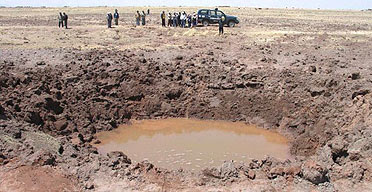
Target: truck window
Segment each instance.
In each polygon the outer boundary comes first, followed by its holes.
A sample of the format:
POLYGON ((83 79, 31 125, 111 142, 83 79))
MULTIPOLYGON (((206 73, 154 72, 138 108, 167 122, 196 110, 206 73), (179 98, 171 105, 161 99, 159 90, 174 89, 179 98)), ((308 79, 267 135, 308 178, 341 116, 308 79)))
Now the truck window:
POLYGON ((206 10, 202 10, 202 12, 201 10, 199 14, 202 15, 207 15, 208 11, 206 10))
POLYGON ((221 16, 225 14, 224 13, 220 11, 217 11, 217 16, 219 17, 223 17, 221 16))
POLYGON ((215 16, 216 15, 216 11, 215 10, 211 10, 210 13, 211 16, 215 16))

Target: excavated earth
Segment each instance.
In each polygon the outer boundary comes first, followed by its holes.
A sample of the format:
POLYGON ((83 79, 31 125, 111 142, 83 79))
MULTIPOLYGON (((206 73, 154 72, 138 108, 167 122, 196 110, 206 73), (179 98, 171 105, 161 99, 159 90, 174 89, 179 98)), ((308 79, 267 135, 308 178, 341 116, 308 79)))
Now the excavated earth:
POLYGON ((272 191, 372 191, 372 69, 370 41, 337 41, 326 34, 314 34, 312 41, 304 41, 299 34, 286 35, 279 39, 265 43, 239 44, 243 36, 229 34, 224 37, 198 38, 183 42, 182 47, 162 49, 148 49, 144 48, 118 50, 108 49, 46 48, 41 49, 1 48, 0 56, 0 191, 42 191, 49 188, 59 191, 272 191), (191 172, 184 170, 171 171, 157 167, 150 162, 133 163, 128 156, 120 152, 112 152, 106 155, 98 153, 93 144, 101 142, 94 136, 98 132, 112 130, 132 120, 168 118, 181 117, 216 120, 243 121, 270 130, 275 130, 289 138, 292 160, 281 161, 271 157, 254 160, 246 165, 227 160, 224 164, 216 168, 211 167, 199 172, 191 172))

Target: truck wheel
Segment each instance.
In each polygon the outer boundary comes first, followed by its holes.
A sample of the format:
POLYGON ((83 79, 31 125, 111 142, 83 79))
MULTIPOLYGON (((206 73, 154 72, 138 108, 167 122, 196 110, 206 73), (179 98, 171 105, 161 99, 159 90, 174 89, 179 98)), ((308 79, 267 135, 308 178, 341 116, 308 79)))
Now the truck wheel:
POLYGON ((209 22, 206 20, 205 20, 202 22, 203 26, 207 27, 208 25, 209 27, 209 22))
POLYGON ((228 24, 229 27, 235 27, 235 22, 234 21, 230 21, 228 24))

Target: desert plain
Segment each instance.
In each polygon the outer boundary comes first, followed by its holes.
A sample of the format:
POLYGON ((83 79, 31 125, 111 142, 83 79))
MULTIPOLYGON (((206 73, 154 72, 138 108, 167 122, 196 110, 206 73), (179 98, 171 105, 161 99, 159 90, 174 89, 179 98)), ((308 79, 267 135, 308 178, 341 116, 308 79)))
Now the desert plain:
POLYGON ((195 12, 201 7, 141 7, 35 8, 0 8, 0 191, 243 191, 372 191, 372 11, 281 9, 220 7, 226 14, 238 16, 240 23, 234 28, 225 27, 225 34, 220 36, 216 25, 189 29, 160 27, 160 12, 195 12), (279 160, 269 156, 242 164, 227 159, 220 167, 212 167, 196 172, 184 170, 170 170, 158 167, 151 161, 133 163, 129 155, 119 152, 100 154, 95 146, 100 142, 96 137, 97 133, 114 129, 133 120, 187 118, 215 120, 238 121, 281 133, 289 140, 291 159, 279 160), (134 16, 135 10, 151 10, 146 26, 135 26, 134 16), (118 26, 108 29, 106 25, 106 13, 118 9, 121 16, 118 26), (69 29, 58 28, 58 12, 66 12, 69 16, 69 29))

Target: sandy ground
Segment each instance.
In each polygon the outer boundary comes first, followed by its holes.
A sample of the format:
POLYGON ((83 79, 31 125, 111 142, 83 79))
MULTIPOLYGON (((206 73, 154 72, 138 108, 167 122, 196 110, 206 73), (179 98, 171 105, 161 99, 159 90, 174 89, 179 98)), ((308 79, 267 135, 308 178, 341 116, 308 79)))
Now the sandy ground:
POLYGON ((229 191, 370 191, 372 174, 372 102, 371 95, 372 85, 371 48, 372 36, 372 12, 362 11, 340 11, 234 8, 220 8, 227 14, 238 16, 241 23, 234 28, 225 28, 225 36, 219 36, 217 26, 199 27, 193 29, 161 28, 159 19, 161 10, 194 12, 199 8, 150 8, 152 13, 147 17, 149 25, 134 27, 134 11, 148 8, 125 7, 117 8, 121 14, 120 25, 108 30, 105 24, 105 12, 113 11, 115 7, 98 7, 94 8, 0 8, 0 159, 1 191, 27 191, 29 186, 36 190, 47 188, 51 191, 229 191), (168 117, 186 117, 246 122, 277 131, 287 136, 291 143, 291 152, 295 160, 279 161, 270 157, 242 165, 227 160, 221 167, 208 169, 195 173, 182 170, 172 171, 160 169, 148 162, 132 163, 126 155, 114 151, 106 156, 98 153, 91 143, 97 142, 94 133, 113 129, 132 120, 164 118, 168 117), (58 29, 57 13, 61 11, 69 15, 69 29, 58 29))

